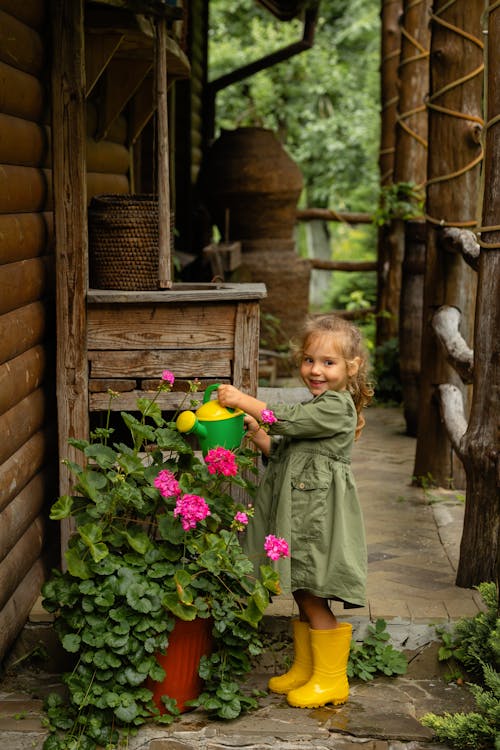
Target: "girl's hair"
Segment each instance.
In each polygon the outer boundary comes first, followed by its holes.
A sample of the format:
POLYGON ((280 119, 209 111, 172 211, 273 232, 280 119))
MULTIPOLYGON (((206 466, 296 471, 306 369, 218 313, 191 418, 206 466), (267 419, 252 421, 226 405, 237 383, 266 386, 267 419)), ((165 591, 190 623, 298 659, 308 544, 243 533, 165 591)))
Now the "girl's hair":
POLYGON ((347 387, 352 396, 358 416, 358 423, 355 436, 358 437, 364 425, 364 418, 361 414, 363 407, 369 404, 374 394, 373 388, 368 379, 368 355, 359 328, 350 322, 333 314, 311 315, 307 317, 303 326, 302 333, 299 345, 293 347, 297 361, 302 357, 304 350, 309 339, 313 336, 329 333, 335 336, 340 346, 341 351, 347 363, 351 362, 357 357, 361 360, 356 374, 348 378, 347 387))

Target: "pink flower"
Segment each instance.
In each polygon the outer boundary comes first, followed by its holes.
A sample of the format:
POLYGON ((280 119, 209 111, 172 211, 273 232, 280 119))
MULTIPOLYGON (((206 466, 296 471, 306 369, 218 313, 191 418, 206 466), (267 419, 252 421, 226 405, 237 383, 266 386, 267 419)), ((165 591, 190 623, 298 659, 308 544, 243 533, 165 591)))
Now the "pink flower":
POLYGON ((289 557, 289 548, 288 544, 284 538, 280 538, 273 535, 269 535, 265 537, 264 548, 268 557, 272 560, 277 560, 281 557, 289 557))
POLYGON ((272 410, 268 409, 264 409, 261 413, 262 423, 270 425, 278 421, 272 410))
POLYGON ((234 516, 234 520, 239 524, 247 525, 249 521, 248 516, 245 512, 238 511, 234 516))
POLYGON ((168 384, 173 385, 175 380, 175 377, 173 373, 169 370, 164 370, 162 373, 162 380, 168 383, 168 384))
POLYGON ((166 498, 180 495, 181 492, 179 484, 173 473, 168 470, 161 470, 154 481, 154 486, 159 490, 161 495, 166 498))
POLYGON ((204 498, 197 495, 186 494, 177 499, 176 506, 174 510, 174 517, 180 516, 183 529, 186 531, 195 527, 198 521, 200 521, 211 515, 209 507, 204 498))
POLYGON ((210 474, 217 474, 225 476, 236 476, 238 472, 238 468, 236 463, 236 459, 234 453, 227 449, 222 447, 218 447, 209 450, 206 455, 205 460, 210 474))

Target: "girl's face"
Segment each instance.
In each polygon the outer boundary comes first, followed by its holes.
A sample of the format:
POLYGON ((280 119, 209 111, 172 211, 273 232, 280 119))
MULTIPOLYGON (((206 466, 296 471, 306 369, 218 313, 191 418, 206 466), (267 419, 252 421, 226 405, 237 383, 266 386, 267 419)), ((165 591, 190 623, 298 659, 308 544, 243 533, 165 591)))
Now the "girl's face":
POLYGON ((346 390, 348 378, 357 372, 359 365, 359 358, 348 363, 344 357, 340 343, 339 337, 334 334, 326 333, 327 334, 312 335, 306 341, 300 365, 300 375, 303 381, 313 396, 319 395, 329 390, 340 391, 346 390))

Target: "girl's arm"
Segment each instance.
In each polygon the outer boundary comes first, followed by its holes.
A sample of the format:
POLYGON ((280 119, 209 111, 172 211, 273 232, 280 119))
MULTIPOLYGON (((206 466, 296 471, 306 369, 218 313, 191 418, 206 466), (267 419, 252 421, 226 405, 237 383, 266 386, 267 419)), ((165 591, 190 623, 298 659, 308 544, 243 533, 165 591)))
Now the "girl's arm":
POLYGON ((256 419, 249 415, 245 415, 244 421, 246 428, 246 434, 250 439, 258 450, 260 450, 265 456, 269 456, 271 447, 271 439, 265 430, 260 427, 256 419))
POLYGON ((221 405, 225 407, 238 408, 260 421, 262 412, 266 407, 266 403, 242 392, 232 385, 226 384, 221 384, 217 390, 217 399, 221 405))

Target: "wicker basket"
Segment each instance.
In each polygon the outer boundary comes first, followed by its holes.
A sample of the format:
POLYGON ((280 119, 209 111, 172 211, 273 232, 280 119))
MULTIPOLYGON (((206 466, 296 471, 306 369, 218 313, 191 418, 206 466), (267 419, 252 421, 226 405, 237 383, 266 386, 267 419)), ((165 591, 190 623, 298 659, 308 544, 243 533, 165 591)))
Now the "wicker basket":
POLYGON ((89 282, 91 288, 123 290, 156 290, 158 286, 158 268, 159 228, 158 199, 151 195, 119 195, 110 194, 92 197, 88 211, 89 251, 89 282))

